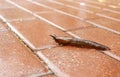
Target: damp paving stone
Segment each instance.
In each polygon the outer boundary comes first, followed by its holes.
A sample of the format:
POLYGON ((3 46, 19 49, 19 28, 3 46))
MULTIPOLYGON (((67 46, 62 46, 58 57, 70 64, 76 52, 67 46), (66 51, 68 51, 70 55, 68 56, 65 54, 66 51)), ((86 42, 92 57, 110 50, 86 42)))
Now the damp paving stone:
MULTIPOLYGON (((106 11, 102 11, 104 12, 100 12, 100 14, 110 17, 114 18, 112 19, 120 20, 120 13, 118 14, 112 12, 106 11)), ((120 22, 119 21, 119 23, 120 23, 120 22)))
POLYGON ((6 0, 0 0, 0 9, 13 8, 14 8, 14 6, 6 2, 6 0))
POLYGON ((111 52, 119 56, 120 56, 120 51, 119 53, 120 49, 120 36, 111 32, 101 29, 97 28, 91 28, 89 29, 80 30, 72 31, 72 32, 77 35, 86 39, 94 41, 102 44, 107 46, 111 49, 110 52, 111 52))
POLYGON ((52 37, 49 36, 52 34, 54 34, 60 36, 67 36, 69 35, 65 33, 61 30, 45 22, 41 20, 36 19, 34 20, 25 21, 19 22, 13 22, 11 23, 16 30, 18 31, 26 38, 37 48, 41 48, 48 47, 52 45, 56 45, 56 44, 52 38, 52 37))
POLYGON ((19 19, 21 20, 27 18, 34 18, 34 16, 24 11, 17 8, 10 8, 8 9, 0 9, 0 14, 8 20, 19 19))
POLYGON ((40 12, 49 11, 49 9, 39 6, 28 1, 23 0, 15 1, 17 0, 12 0, 12 1, 21 6, 33 12, 40 12))
POLYGON ((59 13, 54 11, 49 11, 51 12, 40 14, 42 13, 39 14, 38 12, 38 15, 43 17, 52 22, 68 30, 77 29, 84 29, 88 28, 93 27, 93 26, 89 24, 84 22, 84 21, 79 20, 72 17, 68 16, 64 14, 59 13))
POLYGON ((55 74, 59 77, 119 77, 120 75, 120 66, 119 68, 120 64, 120 63, 112 58, 105 55, 101 53, 96 50, 92 49, 88 49, 75 47, 69 46, 61 46, 63 47, 59 47, 51 49, 41 51, 37 52, 38 56, 46 62, 47 64, 55 74))
POLYGON ((0 22, 0 32, 10 31, 9 30, 9 29, 5 23, 4 22, 3 23, 1 19, 0 22))
POLYGON ((78 2, 72 1, 62 0, 58 0, 58 2, 63 3, 65 5, 71 6, 72 9, 72 7, 75 8, 73 7, 80 9, 78 10, 82 9, 86 10, 86 11, 94 13, 102 11, 98 8, 90 7, 87 3, 83 1, 83 0, 78 2))
POLYGON ((46 76, 41 76, 44 77, 57 77, 54 75, 44 75, 46 76))
POLYGON ((14 33, 8 32, 3 32, 1 33, 0 31, 0 77, 28 77, 34 74, 41 74, 41 75, 48 72, 48 69, 46 67, 46 65, 45 65, 34 55, 33 54, 25 45, 21 43, 19 39, 12 34, 14 33))
POLYGON ((42 2, 37 0, 37 2, 44 4, 45 6, 49 6, 54 9, 58 9, 57 10, 65 12, 65 13, 73 15, 79 18, 88 19, 89 19, 97 17, 95 14, 91 14, 84 11, 80 9, 75 9, 71 8, 61 5, 60 5, 46 1, 42 1, 42 2))
POLYGON ((120 22, 112 20, 107 18, 101 17, 96 17, 98 18, 90 19, 89 21, 96 24, 100 25, 104 27, 104 26, 117 31, 120 31, 119 22, 120 24, 120 22))

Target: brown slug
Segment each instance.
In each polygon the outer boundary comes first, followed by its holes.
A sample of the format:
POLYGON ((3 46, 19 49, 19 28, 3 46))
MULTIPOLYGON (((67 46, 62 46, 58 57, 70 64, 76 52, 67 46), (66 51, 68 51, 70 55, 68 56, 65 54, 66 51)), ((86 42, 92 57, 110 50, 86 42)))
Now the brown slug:
POLYGON ((87 48, 93 48, 99 50, 110 50, 110 48, 101 44, 88 40, 75 38, 71 37, 59 37, 55 35, 50 35, 55 41, 56 42, 60 45, 66 45, 75 46, 87 48))

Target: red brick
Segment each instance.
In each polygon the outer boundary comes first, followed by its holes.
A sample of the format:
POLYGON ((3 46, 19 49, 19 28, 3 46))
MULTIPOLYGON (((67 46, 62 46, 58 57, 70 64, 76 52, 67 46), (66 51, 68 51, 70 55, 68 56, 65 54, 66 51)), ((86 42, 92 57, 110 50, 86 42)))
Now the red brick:
POLYGON ((45 65, 41 63, 39 59, 35 56, 33 54, 29 49, 20 42, 20 40, 16 39, 15 35, 14 37, 12 33, 8 32, 3 32, 1 33, 0 34, 0 42, 1 40, 0 45, 0 77, 26 77, 30 76, 34 74, 40 74, 47 73, 48 71, 45 67, 45 65))
POLYGON ((14 6, 6 2, 6 0, 0 0, 0 9, 7 8, 14 7, 14 6))
POLYGON ((11 8, 7 9, 2 9, 0 10, 0 14, 5 17, 5 18, 9 20, 16 19, 20 19, 21 20, 25 18, 32 18, 34 17, 30 14, 24 11, 17 8, 11 8))
POLYGON ((66 7, 62 6, 57 5, 59 4, 54 4, 44 0, 37 0, 35 1, 41 4, 44 4, 51 7, 59 9, 62 9, 66 7))
POLYGON ((77 48, 78 47, 66 46, 62 46, 64 47, 52 48, 54 49, 45 50, 37 52, 38 55, 45 61, 55 74, 59 77, 119 77, 120 75, 120 66, 119 68, 120 64, 118 61, 117 61, 97 51, 93 49, 77 48))
POLYGON ((105 4, 99 3, 100 4, 93 3, 89 1, 85 1, 86 4, 91 5, 98 7, 104 8, 105 6, 105 4))
POLYGON ((102 44, 107 46, 111 48, 110 52, 114 53, 115 54, 120 56, 120 36, 111 32, 107 31, 97 28, 89 28, 91 29, 87 29, 72 31, 72 32, 79 36, 89 40, 95 41, 102 44))
POLYGON ((28 1, 22 0, 18 0, 20 1, 13 0, 14 2, 23 7, 33 12, 38 12, 49 11, 49 9, 39 6, 35 4, 31 3, 28 1))
POLYGON ((81 29, 89 27, 94 27, 89 24, 74 18, 66 15, 64 14, 59 13, 55 12, 51 12, 53 11, 47 13, 41 14, 37 14, 45 18, 54 23, 59 25, 64 28, 69 30, 70 29, 78 29, 76 28, 80 29, 79 28, 81 29))
POLYGON ((119 21, 120 19, 120 14, 113 13, 108 11, 104 11, 100 13, 100 14, 114 18, 118 19, 119 21))
POLYGON ((95 8, 88 6, 87 5, 83 0, 79 1, 81 2, 69 1, 64 1, 66 0, 62 1, 64 0, 59 0, 59 2, 61 2, 66 5, 70 5, 74 7, 78 7, 76 8, 87 10, 93 12, 100 12, 100 9, 95 8), (85 5, 80 5, 80 3, 85 3, 85 5))
POLYGON ((55 34, 60 36, 64 35, 62 36, 67 36, 67 34, 58 29, 43 21, 35 19, 35 20, 24 21, 20 22, 12 22, 12 24, 21 34, 22 32, 22 35, 30 41, 36 48, 40 48, 48 46, 55 45, 56 44, 52 38, 50 36, 51 34, 55 34))
POLYGON ((98 17, 96 18, 88 20, 92 22, 93 22, 99 25, 107 27, 117 31, 120 31, 119 24, 120 22, 114 21, 110 19, 102 17, 98 17))
POLYGON ((0 21, 0 32, 8 31, 9 30, 5 23, 1 21, 3 20, 0 20, 0 21))
POLYGON ((57 77, 54 75, 44 75, 46 76, 41 76, 44 77, 57 77))
POLYGON ((69 14, 76 15, 74 16, 80 17, 86 19, 95 18, 96 16, 96 15, 88 13, 84 11, 79 9, 80 10, 72 9, 74 8, 69 8, 65 6, 63 6, 53 3, 45 1, 40 1, 36 0, 39 2, 46 5, 47 6, 49 6, 56 9, 63 11, 69 14))

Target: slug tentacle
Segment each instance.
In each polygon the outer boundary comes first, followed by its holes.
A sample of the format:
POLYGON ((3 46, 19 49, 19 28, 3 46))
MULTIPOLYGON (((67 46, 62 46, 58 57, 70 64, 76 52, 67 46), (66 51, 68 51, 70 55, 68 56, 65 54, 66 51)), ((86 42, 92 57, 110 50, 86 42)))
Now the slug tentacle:
POLYGON ((56 42, 60 45, 66 45, 77 46, 87 48, 94 48, 100 50, 110 50, 110 48, 101 44, 88 40, 80 39, 75 38, 71 37, 59 37, 55 35, 50 35, 55 41, 56 42))

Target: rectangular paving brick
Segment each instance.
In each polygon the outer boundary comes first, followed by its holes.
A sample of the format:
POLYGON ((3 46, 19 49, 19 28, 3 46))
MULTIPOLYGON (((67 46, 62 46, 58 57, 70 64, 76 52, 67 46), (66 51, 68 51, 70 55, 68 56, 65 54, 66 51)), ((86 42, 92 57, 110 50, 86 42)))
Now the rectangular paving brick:
POLYGON ((97 15, 86 12, 82 10, 78 10, 69 8, 65 9, 60 9, 63 11, 69 14, 71 14, 78 17, 85 19, 90 19, 98 17, 97 15))
POLYGON ((89 1, 85 1, 86 4, 91 5, 98 7, 104 8, 105 6, 105 5, 101 3, 102 4, 99 4, 93 3, 88 0, 89 1))
MULTIPOLYGON (((114 18, 118 19, 119 20, 120 20, 120 13, 118 14, 107 11, 104 11, 99 14, 101 14, 114 18)), ((120 23, 120 22, 119 22, 119 23, 120 23)))
POLYGON ((120 24, 120 22, 116 21, 103 17, 98 17, 96 18, 88 20, 99 25, 107 27, 117 31, 120 31, 119 22, 120 24))
POLYGON ((10 4, 5 1, 7 0, 0 0, 0 9, 10 8, 15 7, 10 4))
POLYGON ((58 9, 62 9, 66 7, 53 3, 49 2, 46 0, 35 0, 35 2, 46 5, 50 7, 57 8, 58 9))
POLYGON ((58 77, 119 77, 120 75, 120 66, 119 68, 120 64, 118 61, 117 61, 97 51, 93 49, 88 49, 80 48, 69 46, 61 46, 63 47, 59 47, 51 49, 40 51, 36 53, 48 64, 48 66, 53 70, 51 71, 55 72, 58 77))
POLYGON ((9 29, 5 23, 0 19, 0 32, 4 32, 9 31, 9 29))
POLYGON ((0 77, 28 77, 34 74, 39 74, 41 75, 48 72, 48 70, 42 62, 41 64, 41 61, 34 55, 33 54, 25 45, 21 43, 19 39, 16 38, 13 34, 14 33, 8 32, 3 32, 1 33, 0 31, 0 77))
POLYGON ((32 11, 33 12, 38 12, 49 11, 49 9, 39 6, 35 4, 28 2, 30 1, 21 0, 17 1, 15 0, 11 0, 14 2, 17 4, 18 4, 23 7, 27 9, 32 11))
POLYGON ((7 19, 8 20, 19 19, 21 21, 23 19, 28 18, 32 18, 34 17, 30 14, 24 11, 17 8, 10 8, 8 9, 0 9, 0 15, 1 15, 7 19))
POLYGON ((89 6, 82 0, 79 2, 71 1, 59 0, 59 2, 61 2, 65 4, 66 6, 67 4, 75 7, 76 7, 80 9, 84 9, 95 13, 96 12, 100 12, 101 10, 97 8, 91 7, 89 6))
POLYGON ((41 76, 44 77, 57 77, 54 75, 44 75, 46 76, 41 76))
POLYGON ((67 34, 63 32, 55 27, 54 27, 47 23, 43 21, 36 19, 34 20, 25 21, 19 22, 13 22, 11 23, 19 32, 33 44, 36 48, 40 48, 45 47, 51 45, 55 45, 56 44, 52 38, 50 36, 51 34, 67 36, 67 34))
MULTIPOLYGON (((104 1, 100 1, 98 2, 98 1, 91 1, 91 0, 88 0, 86 2, 92 5, 91 5, 100 6, 100 7, 106 8, 106 9, 109 9, 114 11, 118 11, 119 13, 120 10, 118 5, 118 8, 116 7, 115 6, 117 6, 118 3, 119 3, 119 0, 118 0, 118 2, 117 2, 117 0, 116 1, 112 1, 112 3, 107 3, 110 2, 110 0, 108 1, 106 0, 106 1, 105 0, 104 1), (113 5, 112 7, 111 5, 113 5), (113 5, 113 4, 115 4, 113 5), (116 5, 114 6, 114 5, 116 5)), ((79 0, 78 0, 79 1, 79 0)), ((80 1, 81 1, 81 0, 80 1)))
POLYGON ((98 17, 94 14, 91 14, 84 11, 80 9, 75 9, 67 7, 62 5, 62 6, 57 4, 46 1, 39 1, 37 0, 37 2, 44 4, 47 6, 48 6, 54 9, 58 9, 59 10, 67 13, 73 15, 77 17, 80 17, 84 19, 88 19, 98 17))
POLYGON ((95 41, 102 44, 107 46, 111 49, 110 52, 111 52, 119 56, 120 56, 120 36, 111 32, 107 31, 97 28, 89 28, 91 29, 87 29, 72 31, 72 32, 77 35, 86 39, 90 40, 95 41))
POLYGON ((57 12, 51 11, 47 13, 41 13, 43 14, 39 13, 41 14, 38 13, 38 15, 43 17, 56 24, 59 25, 64 28, 68 30, 77 29, 83 29, 92 27, 94 26, 89 25, 91 24, 85 23, 85 22, 74 18, 66 15, 64 14, 59 13, 57 12))

